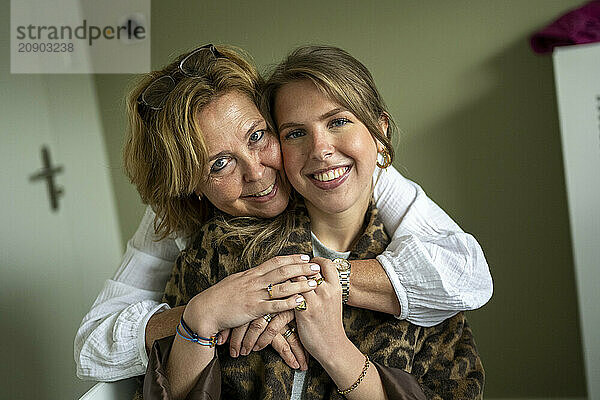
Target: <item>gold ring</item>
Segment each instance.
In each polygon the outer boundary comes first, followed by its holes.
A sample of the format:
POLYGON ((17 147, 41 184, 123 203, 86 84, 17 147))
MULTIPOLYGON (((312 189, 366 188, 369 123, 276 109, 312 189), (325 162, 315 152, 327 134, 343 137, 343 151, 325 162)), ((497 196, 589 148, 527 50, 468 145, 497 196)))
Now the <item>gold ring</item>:
POLYGON ((294 308, 299 311, 303 311, 307 309, 307 305, 306 300, 303 300, 294 308))
POLYGON ((269 298, 273 298, 273 292, 272 294, 273 286, 272 284, 269 284, 266 289, 269 295, 269 298))
POLYGON ((295 327, 291 327, 284 332, 282 336, 287 339, 290 336, 294 333, 296 329, 295 327))
POLYGON ((317 284, 317 286, 321 285, 324 281, 324 278, 321 277, 315 280, 317 284))
POLYGON ((263 315, 263 317, 267 322, 268 324, 273 318, 274 317, 270 314, 267 314, 263 315))

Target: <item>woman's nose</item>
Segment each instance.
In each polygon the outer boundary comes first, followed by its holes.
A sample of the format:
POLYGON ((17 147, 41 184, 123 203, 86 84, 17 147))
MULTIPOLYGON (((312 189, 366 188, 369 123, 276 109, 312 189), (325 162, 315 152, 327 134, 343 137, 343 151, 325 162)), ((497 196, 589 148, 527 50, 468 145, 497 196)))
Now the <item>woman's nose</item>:
POLYGON ((313 157, 318 160, 322 161, 330 157, 335 152, 335 148, 333 144, 331 139, 331 135, 321 131, 315 130, 312 135, 312 147, 311 152, 313 157))
POLYGON ((246 164, 244 174, 244 179, 248 182, 257 181, 262 179, 266 168, 258 154, 254 155, 256 156, 248 159, 245 164, 246 164))

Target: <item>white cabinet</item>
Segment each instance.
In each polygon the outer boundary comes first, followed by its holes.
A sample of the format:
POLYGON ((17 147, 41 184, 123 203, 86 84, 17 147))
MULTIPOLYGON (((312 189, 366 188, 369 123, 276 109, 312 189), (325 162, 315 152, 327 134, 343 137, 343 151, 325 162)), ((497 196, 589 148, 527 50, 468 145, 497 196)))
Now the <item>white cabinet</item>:
POLYGON ((557 48, 554 53, 555 80, 556 84, 569 210, 575 270, 587 380, 588 399, 600 399, 600 43, 590 45, 583 45, 557 48))

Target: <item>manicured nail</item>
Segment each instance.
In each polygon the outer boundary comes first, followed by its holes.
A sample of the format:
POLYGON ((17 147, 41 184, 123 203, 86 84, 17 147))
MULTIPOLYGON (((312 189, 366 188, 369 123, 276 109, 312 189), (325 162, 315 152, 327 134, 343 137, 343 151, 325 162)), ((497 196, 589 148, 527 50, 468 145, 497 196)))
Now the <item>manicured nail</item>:
POLYGON ((314 280, 310 280, 309 279, 308 284, 311 287, 315 287, 317 286, 317 282, 314 280))
POLYGON ((316 271, 320 271, 320 265, 316 264, 311 264, 310 266, 311 270, 316 271))
POLYGON ((303 254, 303 255, 300 256, 301 260, 305 261, 309 261, 310 260, 310 256, 308 255, 303 254))
POLYGON ((303 296, 299 296, 295 299, 296 303, 301 303, 306 300, 304 298, 303 296))
POLYGON ((234 358, 236 358, 238 355, 236 350, 234 349, 230 349, 230 355, 234 358))
POLYGON ((248 353, 247 349, 244 347, 242 347, 241 350, 240 354, 244 356, 246 356, 248 353))

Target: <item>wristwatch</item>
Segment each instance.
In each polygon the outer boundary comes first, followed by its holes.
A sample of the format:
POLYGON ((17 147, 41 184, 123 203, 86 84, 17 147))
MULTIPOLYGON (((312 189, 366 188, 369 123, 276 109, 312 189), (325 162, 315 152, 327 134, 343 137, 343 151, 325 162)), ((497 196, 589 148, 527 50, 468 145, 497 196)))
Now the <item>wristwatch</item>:
POLYGON ((350 284, 349 280, 351 269, 351 265, 349 261, 345 259, 341 258, 337 258, 332 260, 332 261, 336 266, 340 282, 342 289, 342 303, 347 304, 349 293, 350 288, 350 284))

